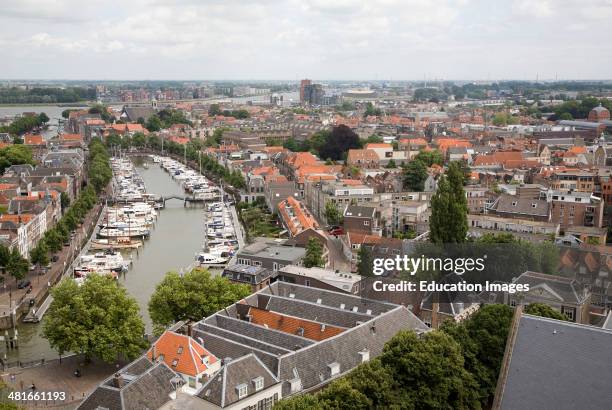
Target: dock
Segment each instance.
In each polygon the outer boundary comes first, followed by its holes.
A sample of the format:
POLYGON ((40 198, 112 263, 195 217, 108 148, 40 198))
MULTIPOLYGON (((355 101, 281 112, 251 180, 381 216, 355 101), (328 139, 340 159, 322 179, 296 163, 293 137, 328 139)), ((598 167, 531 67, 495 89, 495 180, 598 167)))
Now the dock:
POLYGON ((29 311, 27 315, 22 318, 23 323, 39 323, 50 306, 54 298, 49 294, 43 302, 38 308, 34 307, 29 311))

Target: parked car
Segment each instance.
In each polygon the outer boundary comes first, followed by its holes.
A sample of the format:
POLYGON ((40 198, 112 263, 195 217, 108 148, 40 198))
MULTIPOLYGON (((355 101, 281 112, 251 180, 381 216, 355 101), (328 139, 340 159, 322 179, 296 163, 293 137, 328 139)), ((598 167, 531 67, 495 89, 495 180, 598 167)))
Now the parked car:
POLYGON ((344 235, 345 233, 343 229, 344 228, 338 227, 334 228, 336 229, 332 229, 328 232, 332 235, 338 236, 339 235, 344 235))
POLYGON ((18 283, 18 289, 23 289, 30 286, 31 284, 32 283, 28 280, 22 280, 22 281, 18 283))

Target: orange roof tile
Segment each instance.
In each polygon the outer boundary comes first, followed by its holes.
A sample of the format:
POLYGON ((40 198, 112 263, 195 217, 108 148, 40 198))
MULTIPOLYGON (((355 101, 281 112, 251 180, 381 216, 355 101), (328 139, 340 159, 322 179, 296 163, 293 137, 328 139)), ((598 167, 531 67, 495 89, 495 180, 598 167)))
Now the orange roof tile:
POLYGON ((294 236, 303 231, 312 228, 317 229, 319 226, 317 222, 307 209, 304 204, 291 196, 277 205, 278 206, 280 215, 293 236, 294 236))
POLYGON ((392 144, 382 143, 368 143, 367 145, 366 143, 365 149, 379 148, 392 149, 392 144))
POLYGON ((25 135, 24 138, 24 144, 27 145, 45 145, 45 142, 42 136, 43 135, 25 135))
POLYGON ((303 319, 285 315, 274 312, 261 309, 254 307, 250 307, 249 314, 251 317, 251 322, 290 334, 297 335, 303 328, 303 337, 313 340, 320 341, 342 333, 344 329, 303 319))
POLYGON ((67 141, 83 141, 83 137, 79 134, 61 134, 60 136, 60 140, 67 141))
MULTIPOLYGON (((166 330, 154 344, 156 358, 162 356, 165 363, 173 370, 177 372, 195 377, 208 369, 207 363, 214 364, 218 359, 201 345, 189 336, 166 330)), ((147 353, 148 358, 152 360, 153 346, 147 353)))
POLYGON ((20 222, 26 224, 32 219, 33 219, 34 215, 30 214, 23 214, 23 213, 18 215, 16 214, 4 214, 0 215, 0 222, 11 222, 18 223, 20 222))

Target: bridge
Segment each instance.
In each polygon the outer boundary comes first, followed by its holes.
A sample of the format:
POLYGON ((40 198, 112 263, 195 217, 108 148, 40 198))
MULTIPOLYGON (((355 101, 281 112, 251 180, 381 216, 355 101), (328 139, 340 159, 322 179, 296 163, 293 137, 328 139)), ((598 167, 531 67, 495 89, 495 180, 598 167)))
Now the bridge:
POLYGON ((171 200, 178 200, 184 202, 185 207, 187 203, 203 203, 212 199, 208 198, 205 198, 193 196, 192 196, 191 196, 169 195, 171 196, 162 196, 154 202, 162 203, 165 206, 166 201, 171 200))
POLYGON ((22 321, 28 323, 39 323, 42 318, 46 312, 53 301, 53 296, 49 295, 38 308, 33 308, 29 311, 27 315, 23 317, 22 321))

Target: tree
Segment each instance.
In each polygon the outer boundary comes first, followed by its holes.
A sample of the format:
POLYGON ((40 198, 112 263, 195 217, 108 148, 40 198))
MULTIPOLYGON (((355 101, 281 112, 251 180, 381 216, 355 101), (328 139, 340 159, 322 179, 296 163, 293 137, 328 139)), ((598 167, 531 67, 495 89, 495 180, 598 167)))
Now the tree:
POLYGON ((51 252, 59 252, 62 248, 62 240, 58 232, 54 227, 46 232, 43 238, 48 247, 51 252))
POLYGON ((60 197, 61 209, 64 210, 69 207, 70 203, 70 199, 67 193, 66 192, 62 192, 60 195, 60 197))
POLYGON ((466 241, 468 228, 467 217, 467 201, 463 187, 463 176, 460 166, 457 162, 452 162, 449 167, 447 174, 442 176, 439 181, 438 188, 431 201, 430 233, 429 236, 431 241, 438 244, 447 243, 461 243, 466 241))
POLYGON ((321 267, 321 268, 325 266, 325 262, 323 259, 323 247, 321 243, 318 239, 313 237, 309 239, 306 249, 306 253, 303 261, 303 265, 308 268, 313 267, 321 267))
POLYGON ((383 113, 382 112, 379 108, 374 107, 374 106, 371 102, 367 102, 366 104, 366 108, 364 114, 364 118, 368 116, 379 116, 383 113))
POLYGON ((8 259, 6 266, 6 271, 17 280, 23 279, 27 273, 30 265, 27 259, 23 258, 17 249, 18 248, 13 248, 8 259))
POLYGON ((128 294, 125 288, 108 275, 89 274, 81 286, 68 277, 51 290, 53 300, 44 318, 43 335, 60 355, 69 352, 79 352, 85 354, 86 358, 98 357, 106 362, 112 362, 123 357, 131 360, 139 356, 146 345, 144 338, 144 325, 136 300, 128 294))
POLYGON ((500 304, 484 305, 468 319, 460 323, 444 322, 441 329, 444 333, 450 334, 460 345, 465 359, 465 367, 475 378, 479 386, 481 402, 484 404, 492 398, 504 353, 508 333, 514 312, 510 306, 500 304))
POLYGON ((414 159, 423 162, 427 167, 431 167, 434 163, 441 166, 444 164, 444 159, 442 153, 438 150, 434 150, 428 151, 422 150, 416 155, 414 159))
POLYGON ((146 142, 146 138, 144 134, 142 133, 135 133, 132 138, 132 145, 135 147, 141 148, 145 146, 146 142))
POLYGON ((148 305, 150 315, 153 322, 158 328, 165 327, 179 320, 199 320, 249 295, 250 289, 249 285, 236 284, 219 276, 212 277, 208 271, 203 269, 194 269, 183 275, 173 272, 168 273, 161 282, 157 285, 148 305))
POLYGON ((478 387, 474 378, 464 367, 464 361, 461 351, 461 346, 447 334, 439 331, 433 331, 419 337, 413 331, 399 331, 385 346, 380 359, 382 363, 390 372, 398 387, 398 393, 401 397, 401 403, 411 403, 418 409, 451 408, 480 408, 478 392, 478 387))
POLYGON ((160 119, 157 115, 152 115, 147 121, 145 127, 148 131, 153 132, 159 131, 162 127, 162 123, 160 119))
POLYGON ((48 246, 44 240, 40 240, 38 244, 30 253, 30 259, 31 263, 36 264, 40 266, 46 266, 49 262, 48 254, 49 250, 48 246))
POLYGON ((334 127, 325 144, 319 150, 319 156, 322 158, 329 158, 333 160, 337 160, 344 159, 349 149, 361 148, 361 143, 358 135, 345 125, 338 125, 340 126, 334 127))
POLYGON ((405 188, 411 191, 422 192, 424 189, 424 184, 427 179, 428 175, 426 165, 422 162, 417 160, 413 160, 404 168, 403 175, 403 183, 405 188))
POLYGON ((357 270, 359 275, 363 277, 369 277, 373 276, 373 258, 371 252, 365 244, 362 244, 358 252, 358 263, 357 270))
POLYGON ((528 314, 533 315, 559 320, 565 321, 569 321, 568 317, 562 313, 545 304, 539 303, 530 303, 525 307, 524 312, 528 314))
POLYGON ((38 121, 39 119, 40 123, 44 125, 44 124, 48 123, 50 119, 47 115, 46 113, 42 112, 38 115, 38 121))
POLYGON ((397 166, 394 160, 392 159, 391 159, 386 166, 386 168, 391 169, 397 168, 397 166))
POLYGON ((208 114, 209 116, 213 116, 220 115, 222 112, 220 108, 219 104, 211 104, 209 107, 208 114))
POLYGON ((327 219, 328 224, 332 225, 339 224, 341 220, 342 216, 340 212, 335 205, 335 204, 330 201, 328 201, 325 206, 325 212, 324 210, 326 221, 327 219))

